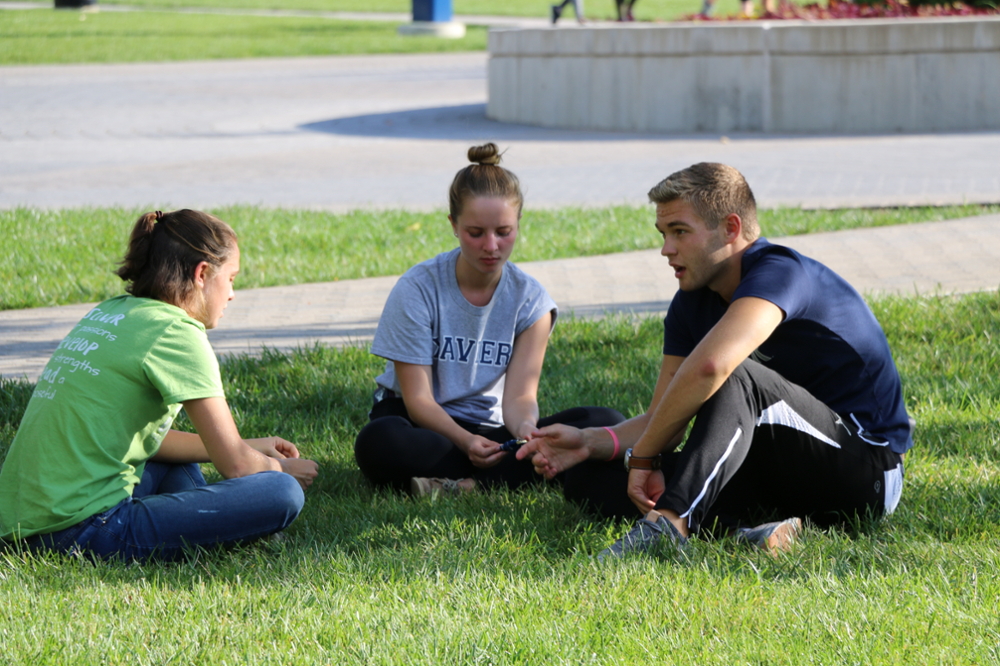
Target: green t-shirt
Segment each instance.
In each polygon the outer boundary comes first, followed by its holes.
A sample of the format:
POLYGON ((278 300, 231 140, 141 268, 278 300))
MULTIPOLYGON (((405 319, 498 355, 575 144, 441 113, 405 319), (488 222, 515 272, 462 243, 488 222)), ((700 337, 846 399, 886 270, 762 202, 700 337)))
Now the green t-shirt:
POLYGON ((202 324, 175 306, 153 299, 122 296, 106 301, 90 311, 62 341, 40 377, 0 473, 0 539, 22 537, 66 529, 129 498, 143 471, 145 461, 155 454, 185 400, 224 396, 217 360, 202 324))

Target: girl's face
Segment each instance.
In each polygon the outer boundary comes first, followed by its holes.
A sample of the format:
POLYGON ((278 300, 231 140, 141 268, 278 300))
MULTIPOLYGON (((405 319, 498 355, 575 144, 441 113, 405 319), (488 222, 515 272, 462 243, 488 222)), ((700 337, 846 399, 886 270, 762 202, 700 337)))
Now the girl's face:
POLYGON ((207 329, 212 329, 216 327, 228 304, 234 297, 233 282, 240 269, 240 252, 238 246, 234 246, 232 251, 226 262, 215 270, 207 269, 200 276, 196 268, 195 280, 197 293, 195 307, 188 311, 190 315, 204 324, 207 329))
POLYGON ((462 260, 472 269, 484 275, 499 274, 512 252, 518 233, 518 210, 515 202, 499 198, 485 197, 475 197, 466 201, 457 219, 449 217, 460 244, 462 260))

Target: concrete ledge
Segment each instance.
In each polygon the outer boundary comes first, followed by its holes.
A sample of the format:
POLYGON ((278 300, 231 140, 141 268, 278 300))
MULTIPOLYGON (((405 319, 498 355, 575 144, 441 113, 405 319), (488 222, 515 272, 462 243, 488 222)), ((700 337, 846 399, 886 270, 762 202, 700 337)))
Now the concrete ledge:
POLYGON ((966 131, 1000 129, 1000 17, 835 21, 768 21, 722 24, 679 24, 580 28, 572 31, 530 29, 490 31, 487 116, 494 120, 563 128, 658 132, 734 132, 738 131, 846 133, 966 131))
POLYGON ((465 36, 466 32, 466 27, 463 23, 452 21, 413 21, 412 23, 400 25, 397 30, 398 34, 406 36, 433 36, 437 37, 459 39, 465 36))

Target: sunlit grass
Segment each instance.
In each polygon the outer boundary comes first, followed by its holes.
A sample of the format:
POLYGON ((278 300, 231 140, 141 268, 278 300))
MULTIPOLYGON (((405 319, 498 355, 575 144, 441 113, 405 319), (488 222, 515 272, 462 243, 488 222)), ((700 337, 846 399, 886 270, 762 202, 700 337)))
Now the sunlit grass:
MULTIPOLYGON (((243 206, 212 210, 234 227, 240 238, 244 265, 236 287, 246 288, 402 274, 409 266, 455 246, 445 212, 357 211, 348 214, 243 206)), ((121 293, 122 284, 112 272, 124 253, 128 232, 142 210, 119 208, 43 210, 19 209, 0 211, 0 232, 5 242, 0 245, 0 310, 96 301, 121 293)), ((653 227, 652 208, 620 206, 603 208, 538 210, 526 209, 513 260, 528 261, 619 252, 658 247, 659 237, 653 227)), ((944 208, 857 209, 827 211, 784 208, 760 212, 763 233, 769 237, 955 218, 1000 212, 1000 206, 955 206, 944 208)))
POLYGON ((0 65, 129 62, 384 53, 405 53, 484 50, 486 45, 486 28, 471 26, 462 40, 398 35, 396 23, 345 21, 311 17, 279 17, 233 16, 155 12, 115 13, 110 12, 88 13, 42 10, 0 11, 0 65))
MULTIPOLYGON (((872 302, 900 365, 909 412, 917 419, 916 447, 908 456, 903 500, 891 520, 848 531, 807 529, 807 541, 789 555, 774 559, 725 541, 696 541, 684 557, 640 557, 600 567, 589 557, 620 535, 627 526, 592 519, 548 487, 451 499, 417 500, 369 488, 353 464, 352 439, 365 420, 379 361, 360 348, 317 349, 228 360, 222 368, 228 394, 244 435, 283 434, 321 462, 322 473, 285 542, 224 553, 201 553, 180 565, 118 565, 0 551, 0 650, 10 664, 110 663, 453 664, 997 664, 1000 641, 1000 401, 1000 293, 983 293, 954 298, 884 298, 872 302)), ((655 318, 560 322, 550 346, 540 393, 545 414, 577 404, 609 404, 632 416, 645 408, 659 363, 662 326, 655 318)), ((32 387, 24 382, 0 380, 0 458, 11 440, 32 387)))

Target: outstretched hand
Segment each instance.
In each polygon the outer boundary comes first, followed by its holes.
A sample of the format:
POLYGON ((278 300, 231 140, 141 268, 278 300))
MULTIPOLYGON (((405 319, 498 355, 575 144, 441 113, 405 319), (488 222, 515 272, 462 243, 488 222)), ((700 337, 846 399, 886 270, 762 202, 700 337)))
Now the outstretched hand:
POLYGON ((562 424, 554 424, 533 432, 529 441, 516 452, 516 459, 523 460, 530 457, 536 472, 548 479, 590 458, 590 450, 585 444, 582 430, 562 424))

